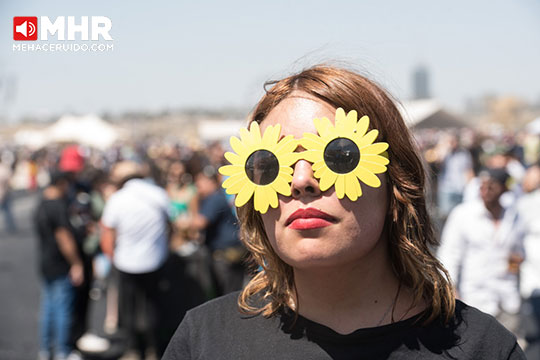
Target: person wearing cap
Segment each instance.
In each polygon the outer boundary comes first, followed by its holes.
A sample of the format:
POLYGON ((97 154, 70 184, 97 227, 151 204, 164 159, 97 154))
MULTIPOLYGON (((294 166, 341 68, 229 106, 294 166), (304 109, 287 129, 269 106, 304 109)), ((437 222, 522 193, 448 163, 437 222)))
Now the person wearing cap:
POLYGON ((501 205, 500 198, 507 189, 506 184, 509 177, 503 168, 489 168, 480 172, 480 200, 467 202, 457 206, 450 214, 442 232, 441 245, 438 252, 439 258, 448 271, 455 284, 458 297, 467 303, 495 317, 511 330, 516 331, 518 319, 517 315, 520 307, 520 299, 518 278, 519 266, 524 257, 523 242, 524 233, 517 210, 511 206, 505 207, 501 205))
POLYGON ((45 188, 35 211, 34 223, 39 242, 39 267, 42 283, 41 317, 40 322, 40 348, 38 358, 44 360, 49 358, 53 349, 55 359, 66 359, 74 350, 70 338, 70 328, 72 324, 75 295, 75 287, 81 285, 84 280, 83 264, 79 254, 69 219, 66 197, 70 184, 68 174, 61 172, 54 172, 51 176, 50 184, 45 188))
MULTIPOLYGON (((161 319, 163 308, 160 302, 163 297, 160 293, 160 284, 163 279, 164 266, 168 256, 168 215, 169 199, 165 190, 144 179, 143 171, 137 163, 130 161, 124 161, 116 164, 111 171, 110 178, 119 188, 106 202, 101 221, 102 225, 101 246, 104 253, 111 258, 114 266, 119 271, 120 281, 119 295, 120 311, 119 326, 128 332, 128 346, 139 352, 140 357, 144 358, 147 346, 140 324, 148 319, 144 310, 147 303, 156 313, 156 318, 161 319)), ((152 329, 155 336, 155 346, 160 357, 168 340, 160 338, 162 332, 152 329)))

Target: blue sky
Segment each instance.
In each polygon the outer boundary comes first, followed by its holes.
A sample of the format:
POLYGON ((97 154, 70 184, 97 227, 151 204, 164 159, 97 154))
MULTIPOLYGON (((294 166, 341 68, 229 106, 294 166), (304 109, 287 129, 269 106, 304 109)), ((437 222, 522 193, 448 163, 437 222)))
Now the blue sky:
POLYGON ((214 108, 230 106, 251 107, 261 95, 263 81, 281 77, 309 65, 322 61, 337 60, 354 66, 384 85, 401 100, 411 96, 411 73, 417 64, 425 64, 430 69, 432 94, 454 111, 460 111, 466 99, 487 94, 516 95, 535 102, 540 101, 540 0, 499 1, 491 0, 440 2, 424 0, 394 1, 198 1, 88 1, 84 2, 64 0, 38 1, 2 0, 0 6, 0 77, 16 79, 16 97, 8 102, 0 102, 0 114, 11 119, 34 114, 48 115, 71 111, 80 113, 105 111, 150 110, 199 106, 214 108), (52 18, 64 15, 84 16, 101 15, 109 17, 113 24, 114 51, 106 53, 44 53, 12 51, 12 16, 48 16, 52 18))

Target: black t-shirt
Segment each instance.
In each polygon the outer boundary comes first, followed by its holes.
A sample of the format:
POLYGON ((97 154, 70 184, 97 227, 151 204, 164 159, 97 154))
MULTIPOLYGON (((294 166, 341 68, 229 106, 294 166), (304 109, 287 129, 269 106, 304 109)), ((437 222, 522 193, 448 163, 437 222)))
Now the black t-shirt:
POLYGON ((61 227, 71 229, 69 221, 68 212, 66 202, 62 199, 42 199, 38 205, 35 214, 34 222, 39 241, 39 266, 42 276, 46 279, 50 280, 58 277, 67 275, 69 272, 70 265, 60 251, 55 236, 55 231, 61 227))
POLYGON ((456 315, 450 326, 444 326, 437 320, 425 327, 421 325, 423 313, 408 319, 380 327, 360 329, 348 335, 341 335, 327 327, 300 316, 292 327, 294 316, 289 312, 284 312, 277 316, 265 319, 262 315, 247 316, 239 312, 236 302, 239 293, 233 293, 206 303, 188 312, 171 340, 162 360, 185 359, 337 359, 435 359, 439 358, 452 359, 490 360, 505 359, 525 359, 524 354, 517 344, 516 338, 492 317, 459 301, 456 304, 456 315))
POLYGON ((238 234, 238 229, 237 220, 233 213, 232 209, 227 200, 223 191, 218 190, 202 200, 199 212, 209 221, 205 233, 206 239, 206 243, 211 250, 222 249, 240 245, 238 234))

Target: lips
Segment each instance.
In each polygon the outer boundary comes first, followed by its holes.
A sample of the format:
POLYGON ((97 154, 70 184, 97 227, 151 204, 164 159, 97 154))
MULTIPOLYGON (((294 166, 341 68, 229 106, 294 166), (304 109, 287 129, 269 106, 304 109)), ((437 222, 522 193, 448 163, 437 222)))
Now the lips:
POLYGON ((338 220, 336 218, 322 211, 312 208, 308 208, 306 209, 300 209, 296 211, 290 215, 286 222, 286 226, 292 229, 300 230, 304 230, 315 229, 330 226, 338 220))

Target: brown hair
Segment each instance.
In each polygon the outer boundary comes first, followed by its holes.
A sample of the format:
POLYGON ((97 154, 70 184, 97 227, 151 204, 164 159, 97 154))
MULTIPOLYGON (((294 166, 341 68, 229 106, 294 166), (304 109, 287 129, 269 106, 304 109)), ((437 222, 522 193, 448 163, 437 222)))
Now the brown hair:
MULTIPOLYGON (((424 300, 428 305, 426 323, 442 315, 446 322, 454 315, 455 300, 447 272, 429 249, 438 245, 426 207, 425 196, 425 171, 412 137, 392 99, 381 87, 358 73, 329 65, 317 65, 285 79, 266 83, 265 87, 273 85, 260 100, 252 115, 251 121, 262 122, 274 107, 294 91, 305 92, 329 104, 335 108, 342 107, 345 111, 356 110, 360 116, 369 115, 371 126, 380 132, 378 141, 386 141, 389 145, 389 162, 387 175, 389 186, 389 211, 385 224, 389 234, 389 253, 394 273, 402 284, 412 289, 415 295, 414 304, 424 300)), ((260 215, 253 207, 253 202, 237 209, 241 227, 242 240, 249 251, 254 265, 262 268, 245 287, 238 300, 240 309, 248 313, 261 313, 265 316, 271 316, 283 307, 291 306, 292 301, 297 301, 292 268, 280 259, 270 244, 260 215), (262 296, 267 300, 261 307, 253 301, 256 296, 262 296)))

